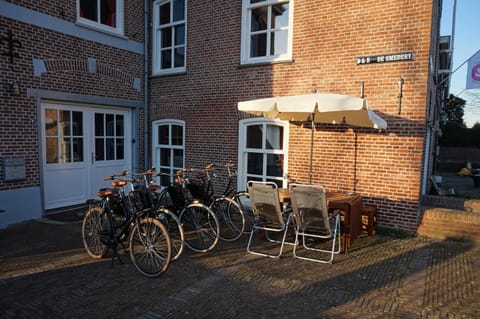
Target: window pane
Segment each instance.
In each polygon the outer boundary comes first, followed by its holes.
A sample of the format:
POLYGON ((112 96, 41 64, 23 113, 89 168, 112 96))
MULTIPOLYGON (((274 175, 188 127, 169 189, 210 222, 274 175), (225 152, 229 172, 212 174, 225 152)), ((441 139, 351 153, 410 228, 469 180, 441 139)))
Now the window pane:
POLYGON ((124 139, 122 138, 117 138, 116 141, 116 158, 117 160, 124 159, 124 139))
POLYGON ((58 131, 57 128, 57 110, 53 109, 46 109, 45 112, 45 132, 46 136, 56 136, 58 131))
POLYGON ((172 125, 172 145, 178 145, 182 146, 183 144, 183 126, 176 125, 172 125))
POLYGON ((101 14, 100 21, 101 23, 112 27, 116 27, 116 0, 101 0, 101 6, 100 4, 101 14))
POLYGON ((83 123, 82 112, 72 112, 72 122, 73 136, 82 136, 83 134, 83 123))
POLYGON ((175 45, 181 45, 185 44, 185 25, 180 25, 176 27, 175 28, 175 45))
POLYGON ((283 155, 275 154, 267 154, 267 175, 269 176, 282 177, 283 175, 283 155))
POLYGON ((104 115, 100 113, 96 113, 95 116, 95 136, 104 136, 104 115))
POLYGON ((263 154, 259 153, 248 153, 247 158, 248 156, 247 163, 247 174, 249 174, 262 175, 263 171, 263 154))
POLYGON ((160 25, 170 23, 170 3, 168 2, 164 4, 159 8, 159 9, 160 25))
POLYGON ((288 34, 288 30, 283 30, 281 31, 272 32, 271 35, 271 40, 270 55, 277 55, 287 53, 288 34))
POLYGON ((251 4, 256 3, 263 2, 266 0, 250 0, 250 1, 251 4))
POLYGON ((266 56, 266 35, 267 34, 263 33, 262 34, 252 35, 251 38, 251 44, 250 57, 255 57, 266 56))
POLYGON ((119 137, 124 136, 124 127, 123 122, 124 116, 122 115, 116 115, 116 136, 119 137))
POLYGON ((184 20, 185 2, 184 0, 174 0, 173 5, 173 21, 179 21, 184 20))
POLYGON ((246 147, 248 148, 252 148, 261 149, 262 147, 262 125, 251 125, 247 127, 247 138, 246 147))
POLYGON ((163 28, 161 32, 162 43, 161 46, 163 48, 171 47, 172 45, 172 28, 163 28))
POLYGON ((96 138, 95 141, 95 151, 96 155, 95 159, 96 161, 100 161, 105 160, 104 149, 104 139, 102 138, 96 138))
POLYGON ((160 151, 160 165, 163 166, 170 166, 171 161, 170 158, 170 149, 165 148, 161 148, 160 151))
POLYGON ((115 140, 112 138, 107 138, 106 141, 106 160, 114 160, 115 158, 115 140))
POLYGON ((70 120, 70 111, 60 111, 60 122, 61 134, 64 136, 69 136, 71 131, 70 126, 71 125, 70 120))
POLYGON ((283 187, 283 183, 282 180, 274 179, 268 179, 267 177, 266 181, 268 182, 272 182, 276 184, 277 184, 278 189, 279 188, 282 188, 283 187))
POLYGON ((288 4, 284 4, 280 5, 276 5, 272 6, 272 15, 271 28, 279 28, 288 26, 288 4))
POLYGON ((183 150, 181 149, 174 149, 173 152, 173 157, 174 155, 173 162, 173 166, 180 168, 183 168, 183 150))
POLYGON ((67 163, 71 161, 71 148, 70 150, 71 143, 70 138, 63 138, 62 140, 61 138, 60 153, 60 163, 67 163))
POLYGON ((171 58, 171 52, 173 52, 169 49, 167 50, 162 50, 161 53, 161 67, 162 69, 166 69, 171 68, 172 63, 171 58))
MULTIPOLYGON (((170 176, 161 175, 160 178, 160 185, 163 186, 169 186, 170 184, 170 180, 171 180, 170 176)), ((168 174, 172 174, 171 173, 170 169, 167 169, 163 168, 159 171, 162 173, 168 174)))
POLYGON ((97 10, 97 0, 80 0, 80 16, 86 19, 93 20, 93 21, 98 22, 97 15, 98 17, 97 10))
POLYGON ((49 163, 57 163, 58 161, 58 149, 57 138, 46 138, 46 162, 49 163))
POLYGON ((169 126, 167 125, 160 125, 162 126, 158 126, 158 144, 165 145, 169 145, 169 126))
POLYGON ((274 125, 267 125, 266 142, 266 149, 271 149, 282 150, 283 148, 283 127, 274 125))
POLYGON ((83 138, 73 138, 73 161, 76 162, 83 162, 83 138))
POLYGON ((253 32, 261 30, 266 30, 267 28, 268 6, 257 8, 251 11, 251 32, 253 32))
POLYGON ((114 119, 114 115, 112 114, 106 114, 106 136, 115 136, 114 130, 115 124, 114 119))
POLYGON ((185 56, 184 51, 184 47, 180 47, 175 49, 175 58, 174 56, 175 62, 174 67, 183 67, 184 65, 185 56))

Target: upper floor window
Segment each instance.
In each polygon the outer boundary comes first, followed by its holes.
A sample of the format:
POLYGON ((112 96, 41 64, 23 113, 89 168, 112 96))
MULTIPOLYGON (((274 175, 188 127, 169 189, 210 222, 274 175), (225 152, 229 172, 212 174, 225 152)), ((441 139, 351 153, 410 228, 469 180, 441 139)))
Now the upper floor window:
POLYGON ((123 34, 123 0, 77 0, 77 17, 78 21, 84 24, 108 31, 112 31, 118 33, 123 34))
POLYGON ((283 0, 243 0, 242 13, 242 23, 241 64, 291 60, 292 56, 292 49, 293 1, 283 0))
POLYGON ((164 74, 184 72, 186 63, 186 0, 159 0, 154 2, 153 9, 153 74, 164 74))

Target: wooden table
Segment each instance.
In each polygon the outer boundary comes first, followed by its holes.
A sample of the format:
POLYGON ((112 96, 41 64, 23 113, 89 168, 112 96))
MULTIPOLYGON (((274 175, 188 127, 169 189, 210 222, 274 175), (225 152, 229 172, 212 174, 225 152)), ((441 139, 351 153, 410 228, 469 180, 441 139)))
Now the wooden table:
MULTIPOLYGON (((352 242, 360 237, 362 229, 362 217, 361 213, 362 207, 362 196, 359 194, 355 194, 339 192, 327 192, 327 204, 329 210, 340 210, 343 217, 343 224, 341 230, 343 234, 343 250, 346 255, 352 242)), ((282 203, 291 203, 289 189, 279 189, 279 198, 282 203)))

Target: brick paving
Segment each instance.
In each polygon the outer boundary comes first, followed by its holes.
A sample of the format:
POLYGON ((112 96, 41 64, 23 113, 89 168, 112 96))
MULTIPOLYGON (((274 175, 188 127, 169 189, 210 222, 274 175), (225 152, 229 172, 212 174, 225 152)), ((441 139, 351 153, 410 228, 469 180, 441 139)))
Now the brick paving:
POLYGON ((338 255, 331 266, 291 258, 291 248, 278 260, 246 254, 246 236, 233 243, 220 243, 211 253, 199 254, 188 251, 161 276, 153 279, 144 277, 137 272, 126 255, 122 256, 123 264, 116 262, 112 265, 110 259, 92 260, 84 251, 81 240, 80 224, 75 221, 54 223, 34 220, 15 225, 0 231, 0 318, 250 318, 480 318, 480 246, 464 241, 438 241, 416 237, 402 238, 379 236, 372 240, 362 238, 354 243, 348 255, 338 255))

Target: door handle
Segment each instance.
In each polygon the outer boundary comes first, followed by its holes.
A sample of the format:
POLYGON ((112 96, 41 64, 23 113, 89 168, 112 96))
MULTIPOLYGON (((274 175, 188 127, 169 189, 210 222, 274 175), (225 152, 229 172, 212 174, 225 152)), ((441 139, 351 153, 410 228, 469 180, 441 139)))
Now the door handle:
POLYGON ((95 156, 94 152, 91 152, 91 162, 93 165, 95 160, 95 156))

